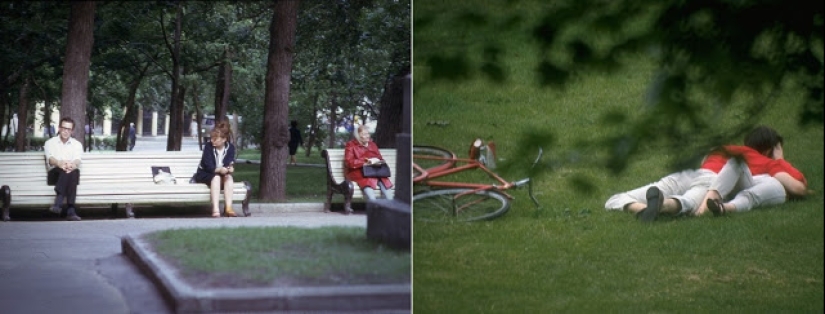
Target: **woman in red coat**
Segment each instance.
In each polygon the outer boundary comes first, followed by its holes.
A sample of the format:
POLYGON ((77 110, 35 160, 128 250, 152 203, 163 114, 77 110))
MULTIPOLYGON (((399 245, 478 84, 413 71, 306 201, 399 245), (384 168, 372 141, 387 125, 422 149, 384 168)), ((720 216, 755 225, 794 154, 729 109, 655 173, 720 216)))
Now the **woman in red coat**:
POLYGON ((346 178, 355 183, 361 188, 364 195, 367 199, 371 200, 375 199, 374 190, 380 189, 386 199, 393 199, 393 191, 389 189, 393 187, 393 183, 387 178, 367 178, 363 177, 362 168, 365 164, 371 164, 383 162, 383 158, 376 144, 370 140, 370 133, 368 127, 361 125, 356 128, 354 135, 355 138, 346 143, 345 150, 345 154, 346 178))

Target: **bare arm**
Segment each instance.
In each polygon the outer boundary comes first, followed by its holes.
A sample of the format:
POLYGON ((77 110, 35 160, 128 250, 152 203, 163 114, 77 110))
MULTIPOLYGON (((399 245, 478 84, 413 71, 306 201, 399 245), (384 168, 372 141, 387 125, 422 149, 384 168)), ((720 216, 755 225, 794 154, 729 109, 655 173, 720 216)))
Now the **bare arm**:
MULTIPOLYGON (((805 183, 796 179, 786 172, 778 172, 774 176, 783 186, 790 197, 803 197, 811 193, 809 192, 805 183)), ((781 143, 778 143, 773 150, 773 159, 778 159, 776 160, 784 159, 784 153, 783 148, 781 143)))
POLYGON ((786 172, 780 172, 773 176, 783 185, 789 196, 798 197, 805 197, 808 193, 806 185, 802 182, 794 178, 786 172))

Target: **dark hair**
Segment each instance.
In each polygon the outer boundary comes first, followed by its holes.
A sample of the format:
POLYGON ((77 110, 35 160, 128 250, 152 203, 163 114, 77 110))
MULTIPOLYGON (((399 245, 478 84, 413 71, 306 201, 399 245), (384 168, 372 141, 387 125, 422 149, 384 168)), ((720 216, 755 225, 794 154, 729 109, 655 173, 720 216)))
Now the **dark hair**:
POLYGON ((745 136, 744 141, 745 146, 747 146, 761 153, 768 151, 768 156, 772 155, 773 149, 777 144, 784 143, 782 136, 774 129, 766 126, 757 126, 745 136))
POLYGON ((290 124, 292 126, 290 127, 296 128, 298 123, 297 120, 292 120, 290 124))
POLYGON ((74 127, 76 124, 74 120, 72 118, 68 117, 63 117, 60 121, 59 126, 61 126, 63 122, 68 122, 72 124, 72 129, 74 129, 74 127))

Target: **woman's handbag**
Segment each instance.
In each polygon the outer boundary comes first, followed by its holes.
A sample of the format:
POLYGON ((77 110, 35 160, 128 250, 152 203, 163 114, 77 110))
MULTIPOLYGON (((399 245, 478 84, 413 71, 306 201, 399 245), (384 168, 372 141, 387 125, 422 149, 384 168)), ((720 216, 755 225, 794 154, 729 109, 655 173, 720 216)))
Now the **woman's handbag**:
POLYGON ((385 163, 380 164, 372 165, 364 165, 362 168, 363 177, 370 178, 382 178, 391 177, 390 167, 385 163))

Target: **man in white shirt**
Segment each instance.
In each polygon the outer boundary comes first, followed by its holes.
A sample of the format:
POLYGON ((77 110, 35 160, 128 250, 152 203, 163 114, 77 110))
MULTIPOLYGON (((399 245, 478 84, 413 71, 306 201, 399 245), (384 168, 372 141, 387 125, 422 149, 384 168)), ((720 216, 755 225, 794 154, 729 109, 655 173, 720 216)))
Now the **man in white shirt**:
POLYGON ((45 142, 44 148, 48 170, 48 184, 55 186, 56 195, 54 205, 49 209, 53 212, 61 214, 63 201, 65 200, 68 206, 66 213, 66 219, 70 221, 78 221, 82 219, 76 214, 75 203, 77 186, 79 182, 81 158, 83 147, 81 143, 71 137, 75 124, 72 118, 65 117, 60 120, 58 131, 58 135, 45 142))

